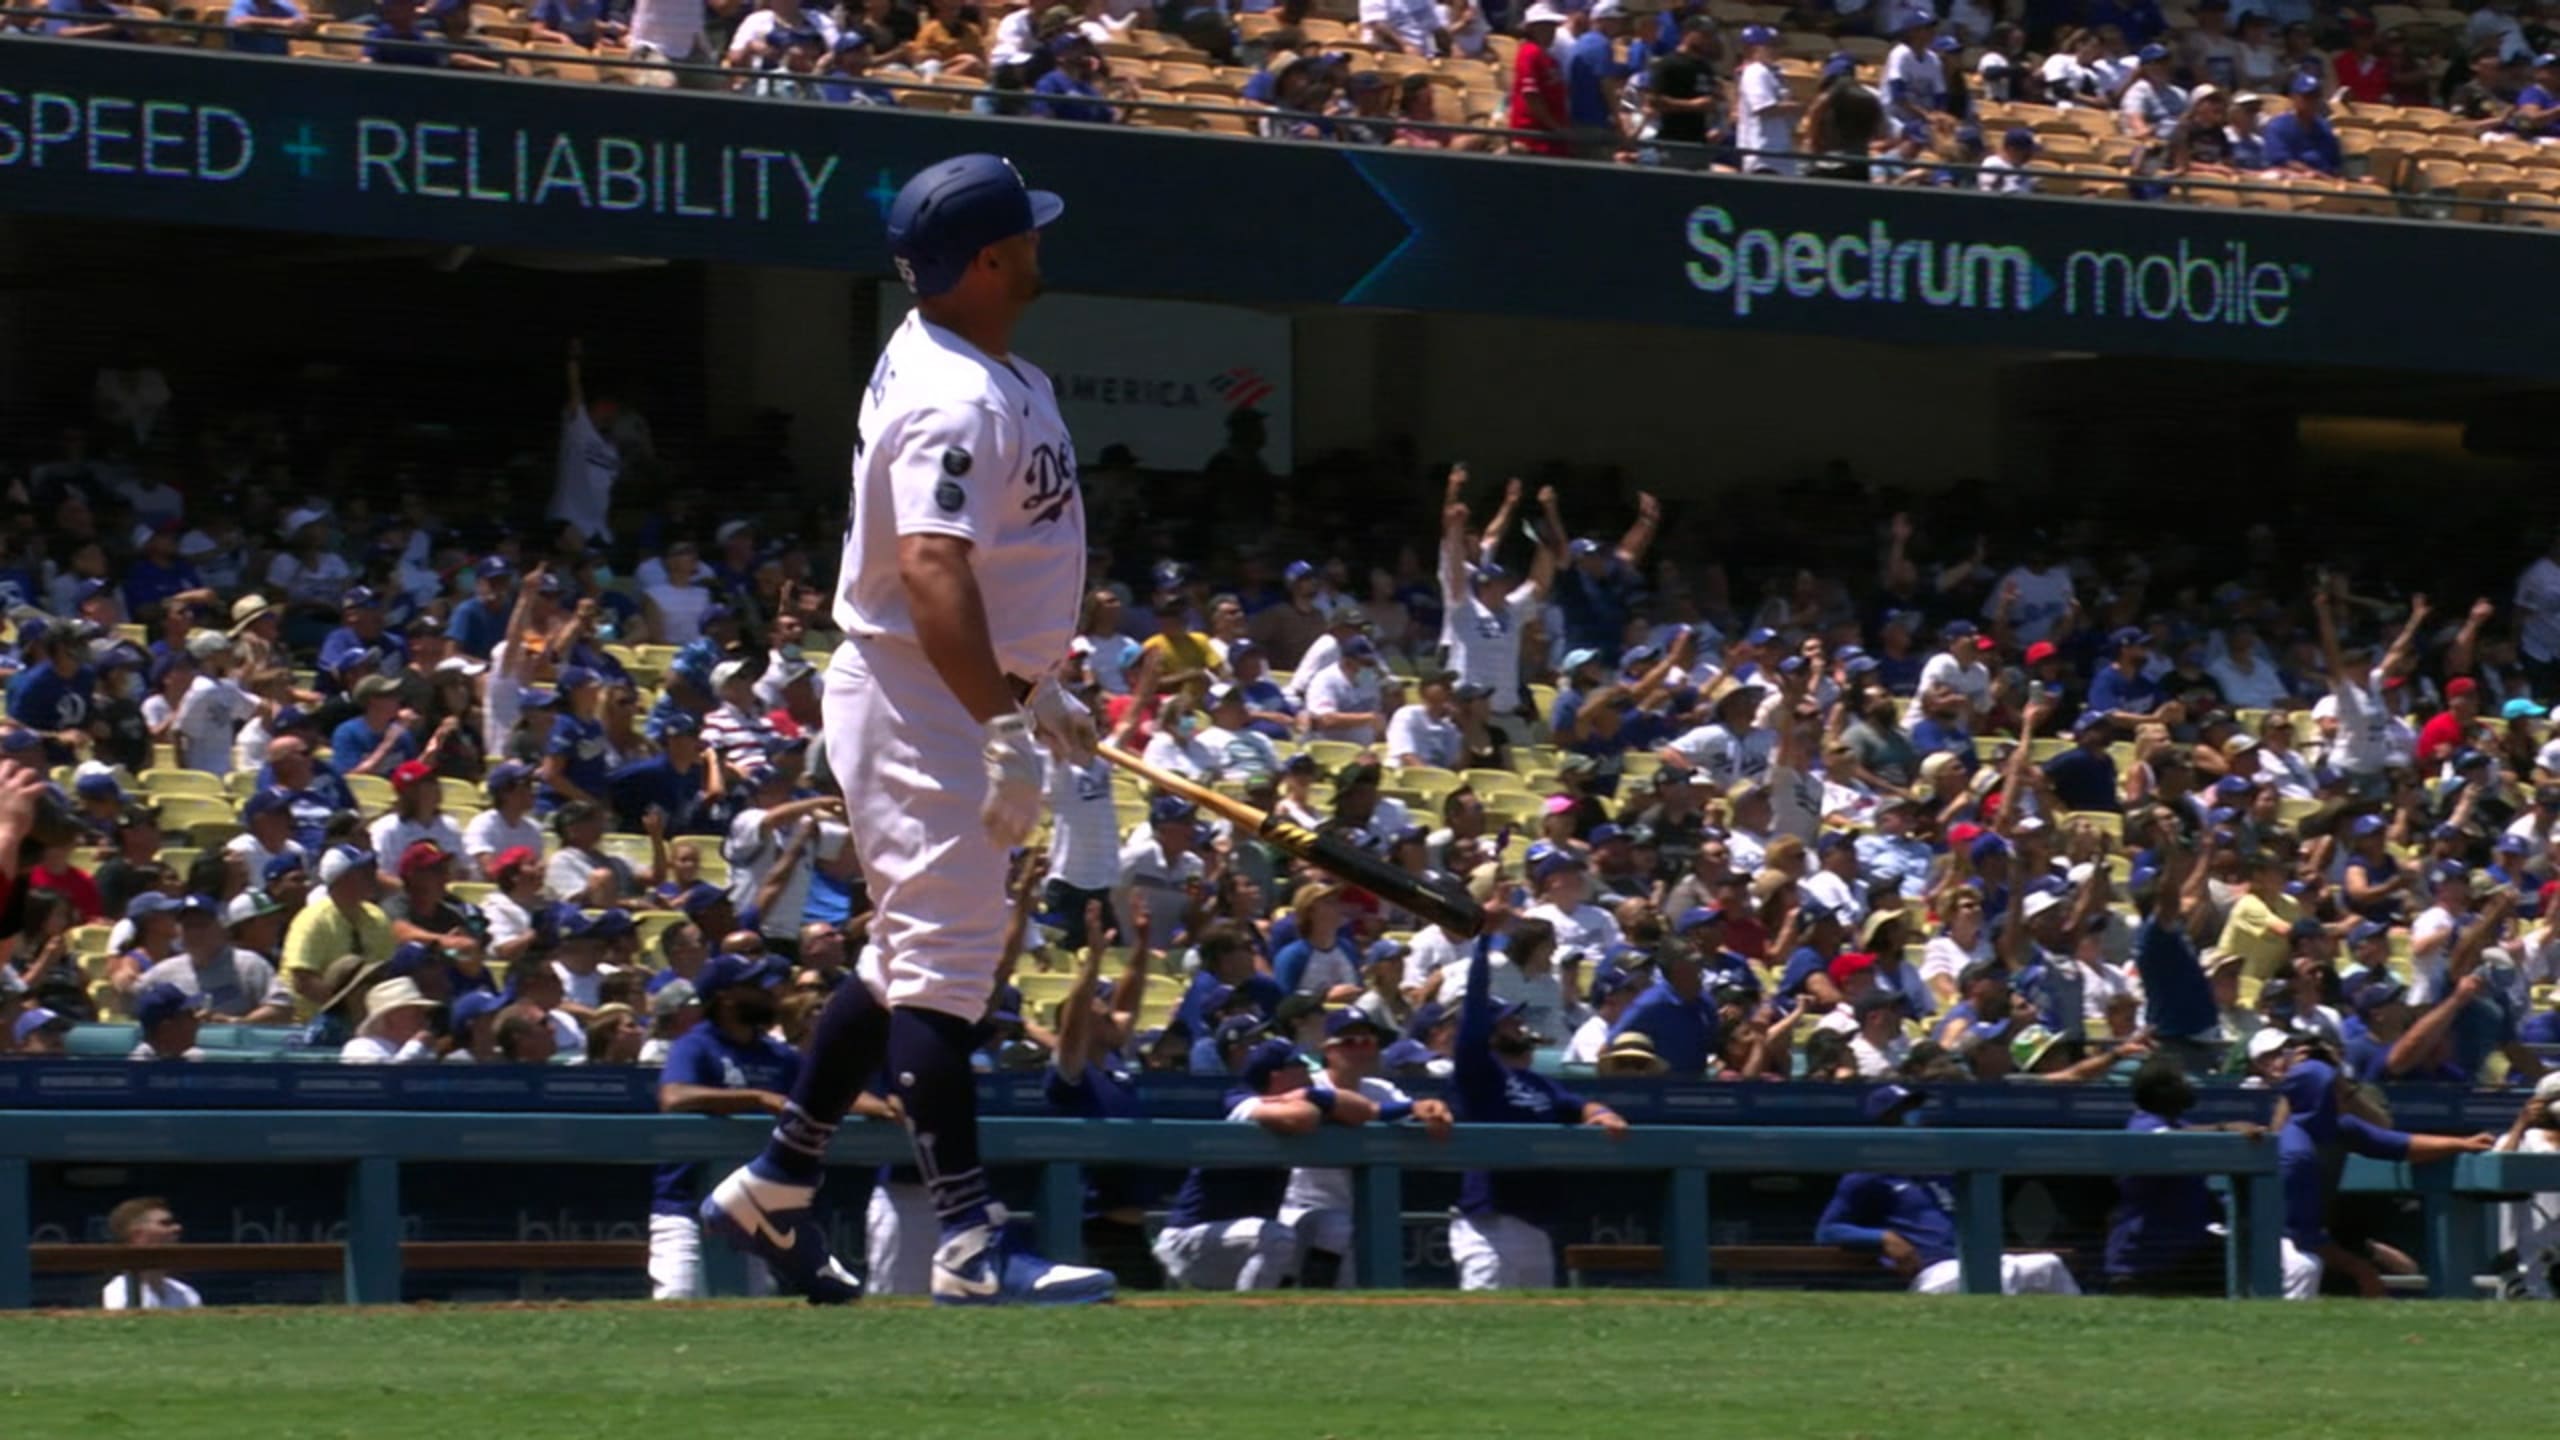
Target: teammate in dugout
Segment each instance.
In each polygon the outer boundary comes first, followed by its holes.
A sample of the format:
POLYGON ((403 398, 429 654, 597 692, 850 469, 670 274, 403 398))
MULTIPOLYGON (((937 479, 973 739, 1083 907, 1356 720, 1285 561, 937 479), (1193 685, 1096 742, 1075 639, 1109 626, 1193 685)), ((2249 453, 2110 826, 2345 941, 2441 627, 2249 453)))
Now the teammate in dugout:
POLYGON ((702 1206, 702 1218, 815 1304, 857 1300, 861 1286, 828 1252, 812 1208, 827 1144, 864 1082, 885 1064, 940 1224, 929 1289, 938 1304, 1084 1304, 1113 1298, 1110 1273, 1046 1261, 1016 1248, 981 1168, 970 1052, 1002 954, 1007 850, 1022 843, 1040 814, 1043 750, 1080 762, 1094 751, 1092 717, 1061 688, 1055 669, 1074 633, 1086 561, 1085 523, 1072 446, 1047 376, 1009 351, 1016 320, 1040 291, 1039 231, 1064 209, 1057 196, 1029 190, 1009 162, 983 154, 958 156, 918 172, 891 203, 887 237, 898 269, 919 300, 883 350, 860 406, 849 521, 834 617, 846 637, 828 667, 823 698, 825 744, 877 912, 861 983, 839 987, 813 1025, 807 1057, 763 1154, 724 1179, 702 1206))

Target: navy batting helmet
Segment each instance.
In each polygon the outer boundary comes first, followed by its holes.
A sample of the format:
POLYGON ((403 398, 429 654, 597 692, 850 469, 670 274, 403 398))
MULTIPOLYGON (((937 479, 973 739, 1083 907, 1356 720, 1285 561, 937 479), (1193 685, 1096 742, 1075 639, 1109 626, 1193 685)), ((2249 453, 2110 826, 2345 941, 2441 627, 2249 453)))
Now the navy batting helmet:
POLYGON ((901 278, 919 298, 938 295, 954 286, 984 247, 1054 221, 1063 211, 1063 201, 1053 193, 1030 190, 1010 161, 991 154, 966 154, 942 161, 919 172, 902 187, 889 209, 887 231, 890 250, 901 278))

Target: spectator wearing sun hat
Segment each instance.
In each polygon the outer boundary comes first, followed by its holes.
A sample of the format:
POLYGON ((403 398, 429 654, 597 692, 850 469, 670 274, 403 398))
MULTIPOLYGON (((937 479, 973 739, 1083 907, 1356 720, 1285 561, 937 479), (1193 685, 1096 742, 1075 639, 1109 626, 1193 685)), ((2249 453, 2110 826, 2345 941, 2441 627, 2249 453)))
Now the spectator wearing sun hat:
POLYGON ((339 1054, 340 1063, 353 1065, 433 1063, 437 1059, 429 1024, 436 1003, 426 998, 413 979, 403 976, 380 981, 364 994, 364 1017, 354 1037, 345 1042, 339 1054))

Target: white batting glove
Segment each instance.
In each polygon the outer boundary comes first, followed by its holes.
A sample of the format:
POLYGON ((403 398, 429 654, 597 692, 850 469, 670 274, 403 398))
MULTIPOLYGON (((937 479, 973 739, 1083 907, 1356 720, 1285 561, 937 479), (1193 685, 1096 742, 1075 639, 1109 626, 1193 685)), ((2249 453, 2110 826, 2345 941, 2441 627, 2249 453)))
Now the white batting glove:
POLYGON ((1051 674, 1043 676, 1031 690, 1027 702, 1031 720, 1039 739, 1061 758, 1080 765, 1092 761, 1100 738, 1091 711, 1051 674))
POLYGON ((981 806, 981 820, 990 839, 1000 848, 1010 849, 1023 843, 1037 822, 1041 805, 1042 773, 1039 749, 1029 714, 1018 711, 985 723, 983 755, 987 774, 987 791, 981 806))

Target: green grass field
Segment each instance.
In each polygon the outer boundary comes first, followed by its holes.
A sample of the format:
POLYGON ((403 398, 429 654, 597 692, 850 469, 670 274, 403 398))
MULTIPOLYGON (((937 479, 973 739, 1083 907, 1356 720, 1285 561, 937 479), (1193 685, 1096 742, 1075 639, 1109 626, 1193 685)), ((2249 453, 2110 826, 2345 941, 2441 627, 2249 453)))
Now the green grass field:
POLYGON ((1695 1297, 1619 1292, 1589 1298, 1155 1299, 1084 1312, 944 1312, 905 1302, 823 1313, 788 1304, 347 1310, 320 1308, 0 1317, 0 1435, 13 1440, 456 1437, 478 1440, 793 1440, 810 1437, 1295 1440, 1507 1436, 1685 1436, 2241 1437, 2532 1434, 2551 1421, 2552 1310, 2520 1304, 2326 1302, 2304 1305, 1754 1293, 1695 1297))

